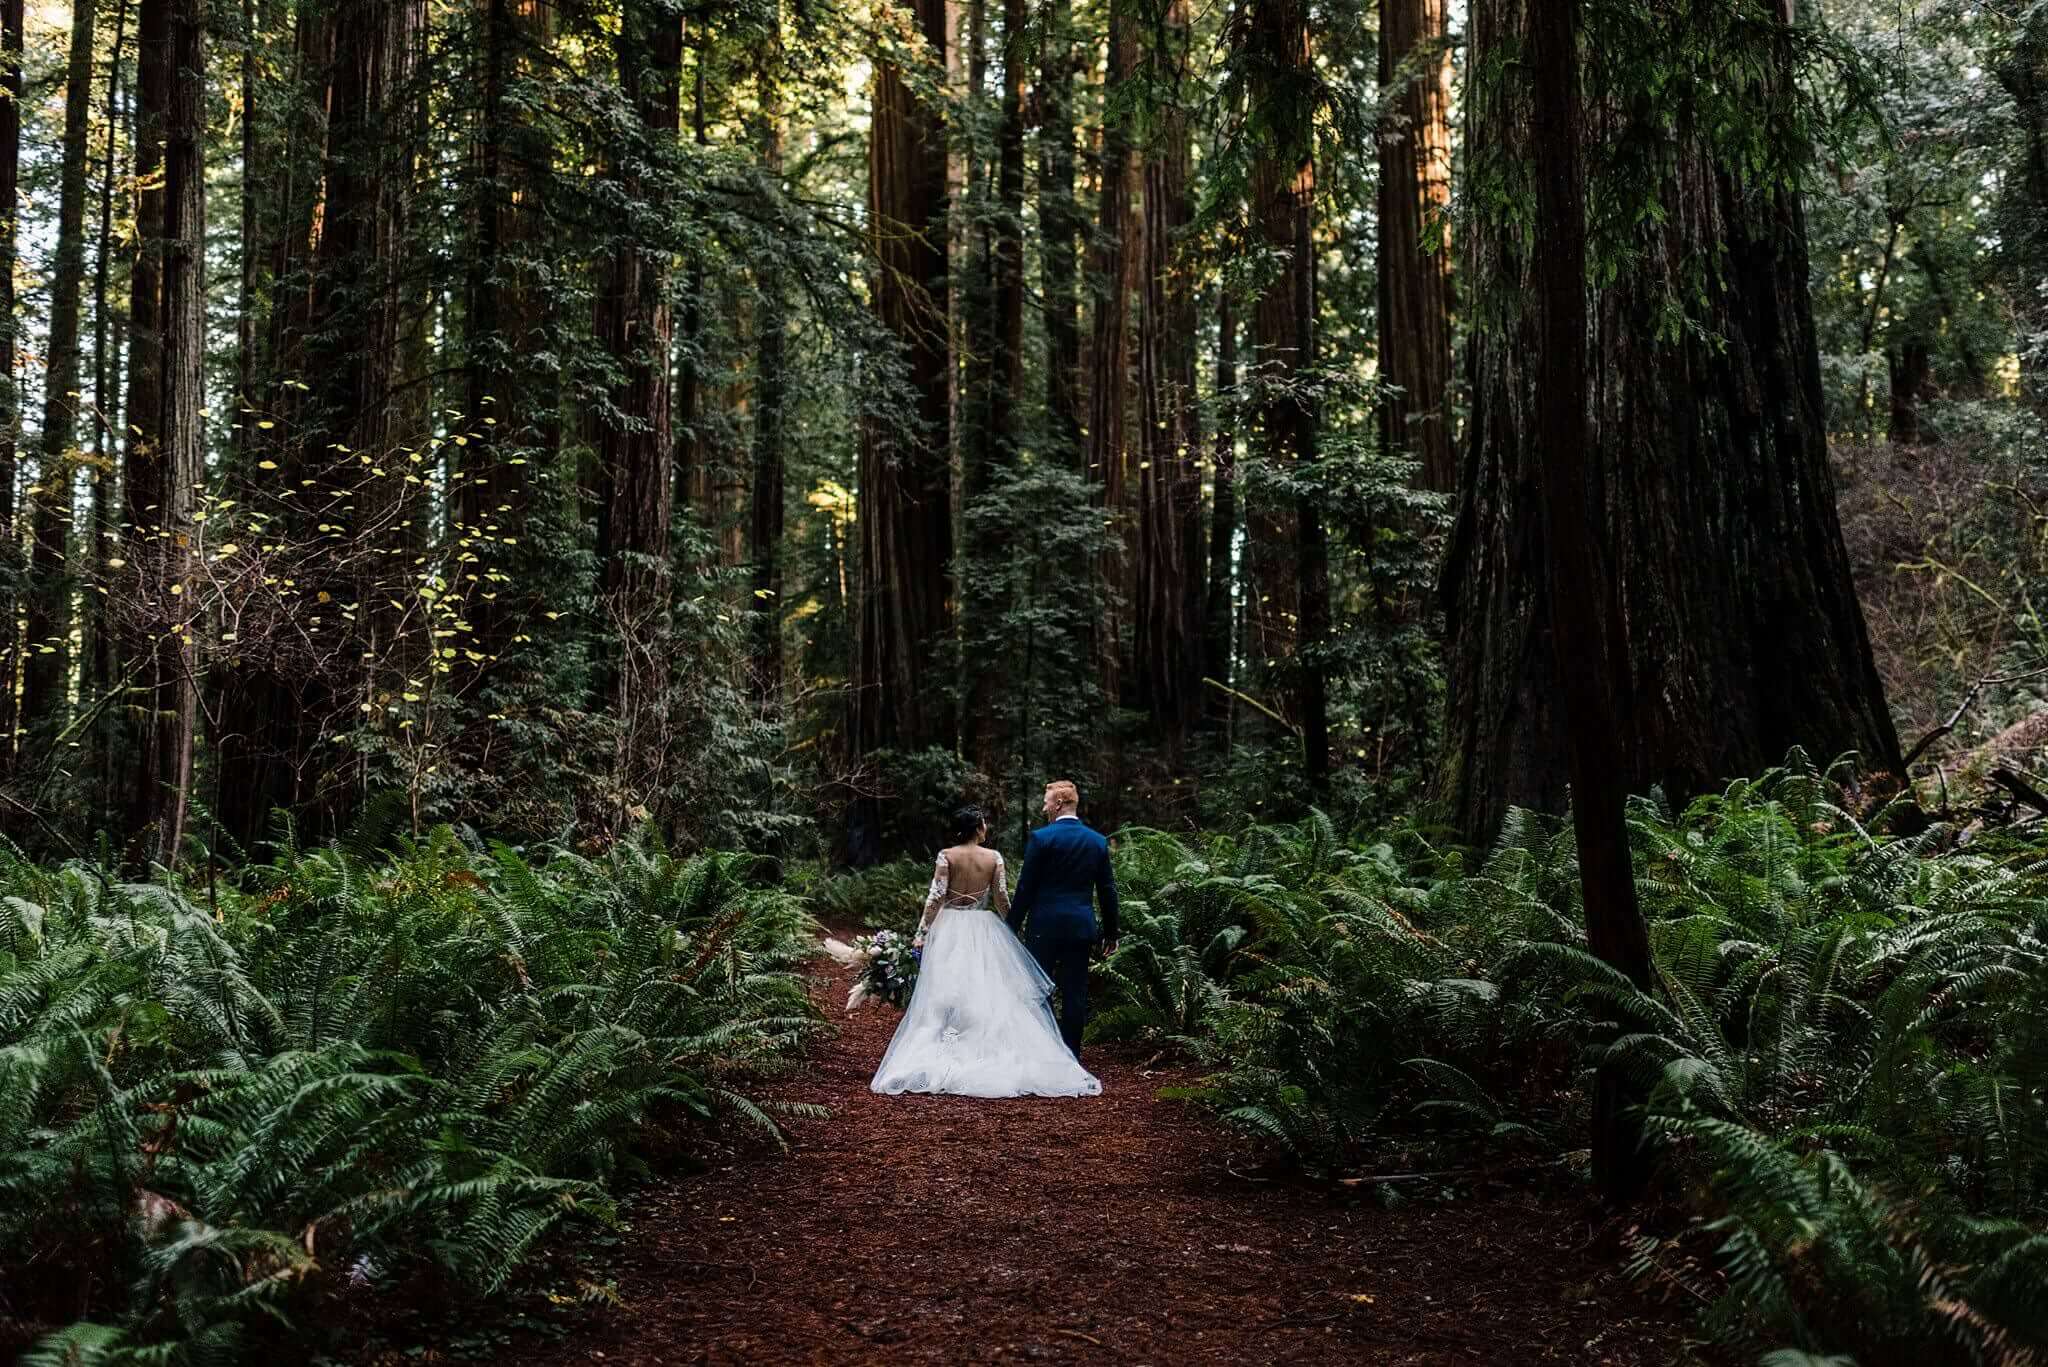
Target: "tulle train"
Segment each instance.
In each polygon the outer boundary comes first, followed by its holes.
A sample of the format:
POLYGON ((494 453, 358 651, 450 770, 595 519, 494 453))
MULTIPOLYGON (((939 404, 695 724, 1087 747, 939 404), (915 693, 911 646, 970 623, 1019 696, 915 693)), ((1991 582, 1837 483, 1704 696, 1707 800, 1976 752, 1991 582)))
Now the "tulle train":
POLYGON ((910 1002, 872 1081, 871 1090, 878 1093, 926 1092, 989 1098, 1017 1096, 1090 1096, 1100 1094, 1102 1084, 1082 1067, 1062 1042, 1050 1004, 1051 980, 1001 919, 980 907, 958 907, 942 912, 928 929, 920 970, 910 1002))

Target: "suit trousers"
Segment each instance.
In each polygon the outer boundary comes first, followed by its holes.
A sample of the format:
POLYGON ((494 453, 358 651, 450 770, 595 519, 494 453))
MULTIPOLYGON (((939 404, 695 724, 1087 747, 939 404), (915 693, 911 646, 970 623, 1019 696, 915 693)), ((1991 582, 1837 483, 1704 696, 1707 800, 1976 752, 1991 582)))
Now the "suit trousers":
POLYGON ((1059 1001, 1058 1016, 1062 1038, 1076 1058, 1080 1057, 1083 1034, 1088 1016, 1088 979, 1091 942, 1083 939, 1032 937, 1030 949, 1042 968, 1052 980, 1059 1001))

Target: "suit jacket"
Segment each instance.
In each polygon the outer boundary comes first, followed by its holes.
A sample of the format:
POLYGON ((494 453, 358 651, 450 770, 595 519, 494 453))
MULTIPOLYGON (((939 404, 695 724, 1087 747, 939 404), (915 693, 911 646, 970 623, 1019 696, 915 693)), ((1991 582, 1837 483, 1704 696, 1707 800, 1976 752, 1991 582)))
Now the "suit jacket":
POLYGON ((1116 940, 1118 933, 1118 896, 1106 838, 1077 819, 1058 819, 1036 830, 1027 841, 1021 875, 1010 905, 1008 925, 1021 934, 1028 919, 1033 940, 1116 940), (1096 906, 1099 899, 1101 921, 1098 933, 1096 906))

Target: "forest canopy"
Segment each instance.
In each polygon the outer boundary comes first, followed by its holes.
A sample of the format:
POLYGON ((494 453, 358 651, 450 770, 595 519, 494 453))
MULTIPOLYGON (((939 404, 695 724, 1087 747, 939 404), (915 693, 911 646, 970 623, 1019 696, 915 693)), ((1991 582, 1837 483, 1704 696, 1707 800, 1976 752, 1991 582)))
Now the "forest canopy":
MULTIPOLYGON (((949 801, 974 795, 1018 829, 1044 776, 1074 776, 1102 821, 1180 826, 1323 807, 1353 822, 1411 813, 1485 846, 1511 805, 1562 811, 1567 779, 1538 479, 1540 170, 1523 5, 1094 2, 610 7, 349 0, 204 8, 98 0, 18 15, 0 187, 11 206, 5 583, 12 602, 5 826, 27 851, 81 850, 106 831, 127 861, 245 858, 284 820, 332 833, 376 793, 403 791, 416 829, 448 819, 502 834, 612 836, 646 820, 682 841, 869 861, 924 846, 949 801)), ((2040 16, 2022 4, 1669 4, 1587 4, 1582 101, 1587 488, 1607 489, 1573 593, 1615 584, 1618 759, 1627 788, 1688 797, 1803 748, 1856 757, 1879 790, 1904 784, 1903 747, 1970 703, 1915 764, 1946 771, 2033 711, 2044 167, 2040 16)))

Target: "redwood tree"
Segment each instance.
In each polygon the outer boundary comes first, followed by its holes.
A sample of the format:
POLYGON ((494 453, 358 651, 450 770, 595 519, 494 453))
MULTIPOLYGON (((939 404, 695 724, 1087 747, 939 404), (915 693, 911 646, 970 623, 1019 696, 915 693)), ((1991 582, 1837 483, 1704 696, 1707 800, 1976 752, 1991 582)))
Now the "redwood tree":
POLYGON ((293 420, 279 449, 285 525, 296 547, 314 557, 285 601, 293 618, 268 641, 248 643, 228 677, 218 736, 220 787, 214 806, 222 826, 245 846, 263 835, 272 809, 294 807, 328 828, 345 818, 359 784, 326 741, 333 728, 353 723, 387 645, 388 595, 374 590, 401 501, 403 471, 390 459, 394 392, 400 387, 405 232, 415 138, 407 116, 422 8, 417 0, 341 0, 325 12, 325 28, 301 33, 301 55, 326 111, 317 220, 296 221, 297 195, 279 195, 287 236, 286 263, 304 260, 305 276, 287 289, 273 354, 306 376, 279 409, 293 420), (353 616, 323 603, 356 604, 353 616))
MULTIPOLYGON (((20 205, 19 186, 24 0, 0 0, 0 535, 0 553, 10 571, 19 552, 15 527, 20 395, 17 377, 15 264, 17 260, 17 223, 20 205)), ((15 623, 19 606, 11 596, 0 602, 5 631, 0 631, 0 774, 10 770, 15 746, 15 695, 21 637, 15 623)))
MULTIPOLYGON (((1237 530, 1237 433, 1230 417, 1237 403, 1239 322, 1228 288, 1220 290, 1217 312, 1218 343, 1215 368, 1215 391, 1222 416, 1213 440, 1213 485, 1204 612, 1204 667, 1219 682, 1229 684, 1234 643, 1233 563, 1237 530)), ((1228 719, 1230 699, 1227 693, 1213 690, 1208 709, 1213 716, 1228 719)))
POLYGON ((1159 111, 1142 159, 1144 204, 1138 289, 1137 384, 1139 404, 1135 552, 1132 574, 1132 667, 1124 701, 1147 712, 1174 755, 1199 712, 1204 650, 1204 593, 1199 434, 1196 413, 1196 312, 1192 271, 1179 254, 1193 217, 1190 122, 1183 99, 1190 12, 1188 0, 1168 0, 1149 55, 1159 111))
MULTIPOLYGON (((1621 739, 1633 718, 1621 665, 1624 641, 1621 607, 1599 535, 1598 486, 1587 455, 1586 241, 1578 85, 1578 0, 1549 0, 1533 10, 1526 56, 1534 90, 1530 138, 1536 177, 1534 292, 1536 453, 1547 586, 1554 609, 1552 665, 1565 722, 1572 803, 1589 946, 1640 988, 1650 987, 1653 972, 1646 926, 1637 903, 1626 823, 1621 739)), ((1641 1125, 1618 1068, 1604 1065, 1596 1087, 1592 1154, 1595 1179, 1611 1199, 1632 1198, 1643 1173, 1641 1125)))
MULTIPOLYGON (((1310 372, 1315 360, 1314 120, 1319 94, 1313 63, 1308 8, 1303 0, 1256 0, 1241 23, 1256 131, 1250 180, 1251 212, 1258 241, 1279 266, 1258 297, 1254 319, 1255 352, 1259 367, 1259 452, 1279 471, 1304 476, 1317 458, 1319 420, 1310 372)), ((1311 495, 1285 500, 1269 493, 1248 505, 1252 591, 1257 595, 1249 651, 1274 681, 1287 681, 1291 718, 1300 728, 1310 784, 1319 786, 1328 772, 1328 743, 1324 669, 1313 659, 1287 660, 1326 641, 1329 625, 1327 554, 1319 507, 1311 495)))
MULTIPOLYGON (((1897 771, 1901 759, 1845 555, 1826 455, 1819 362, 1808 296, 1805 226, 1798 196, 1712 141, 1727 125, 1680 119, 1676 137, 1628 137, 1642 104, 1625 85, 1633 68, 1604 59, 1616 43, 1589 44, 1587 173, 1606 175, 1608 196, 1654 195, 1669 212, 1628 214, 1620 241, 1593 242, 1614 273, 1591 297, 1587 464, 1625 632, 1617 693, 1633 708, 1621 733, 1621 782, 1633 792, 1660 785, 1677 801, 1779 760, 1796 744, 1823 758, 1854 749, 1874 769, 1897 771), (1622 159, 1626 153, 1654 156, 1660 173, 1622 159), (1674 299, 1687 301, 1682 323, 1668 314, 1674 299)), ((1443 791, 1456 825, 1474 843, 1490 843, 1509 804, 1559 812, 1566 802, 1567 738, 1551 657, 1552 605, 1540 519, 1535 363, 1542 345, 1519 301, 1531 291, 1536 261, 1508 200, 1476 216, 1463 258, 1478 322, 1472 354, 1472 408, 1466 482, 1444 572, 1449 691, 1443 791)), ((1525 0, 1487 0, 1473 7, 1469 145, 1476 175, 1513 187, 1540 158, 1529 144, 1528 104, 1504 57, 1526 46, 1533 7, 1525 0)), ((1763 74, 1679 92, 1748 118, 1782 109, 1791 83, 1775 54, 1728 67, 1763 74)), ((1757 42, 1752 3, 1737 12, 1687 10, 1688 33, 1644 35, 1643 43, 1757 42)), ((1780 136, 1765 145, 1793 149, 1801 140, 1780 136)))
MULTIPOLYGON (((896 341, 913 408, 908 415, 873 413, 863 421, 858 473, 858 515, 861 550, 852 747, 857 758, 882 750, 952 745, 954 723, 944 690, 931 686, 931 666, 951 632, 952 493, 949 464, 949 351, 946 313, 948 250, 946 130, 942 115, 894 61, 880 61, 875 68, 869 148, 869 229, 876 270, 873 298, 877 319, 896 341)), ((945 0, 909 0, 905 7, 938 68, 943 69, 947 37, 945 0)), ((865 803, 856 813, 855 856, 865 859, 877 854, 875 812, 865 803)))
POLYGON ((477 545, 490 545, 489 560, 506 578, 477 590, 469 609, 480 652, 495 662, 508 653, 541 592, 526 571, 527 527, 533 504, 531 474, 552 464, 558 424, 552 419, 547 375, 533 358, 547 353, 549 315, 539 277, 545 244, 540 171, 551 152, 533 123, 523 88, 549 38, 552 9, 536 0, 479 0, 476 17, 483 46, 472 227, 475 236, 465 286, 465 412, 470 432, 455 511, 458 533, 477 545))
POLYGON ((1137 74, 1138 46, 1135 17, 1129 12, 1131 0, 1110 0, 1104 94, 1106 107, 1098 158, 1099 195, 1094 238, 1088 261, 1088 284, 1094 304, 1087 367, 1087 421, 1082 435, 1085 466, 1112 536, 1096 568, 1107 594, 1095 645, 1101 685, 1106 698, 1118 699, 1122 685, 1124 608, 1129 598, 1129 574, 1132 556, 1131 475, 1137 462, 1130 452, 1132 342, 1130 308, 1133 278, 1142 255, 1144 210, 1136 195, 1137 151, 1132 139, 1130 83, 1137 74))
POLYGON ((1407 449, 1419 460, 1419 477, 1424 488, 1449 492, 1457 486, 1447 403, 1451 374, 1451 281, 1447 218, 1450 198, 1450 52, 1446 41, 1445 0, 1380 0, 1379 74, 1383 95, 1391 91, 1379 133, 1378 231, 1379 369, 1382 378, 1400 391, 1388 396, 1381 413, 1387 445, 1407 449))
POLYGON ((200 0, 141 0, 138 28, 137 155, 162 167, 156 190, 143 182, 130 335, 144 350, 145 376, 130 371, 128 474, 130 515, 143 564, 151 639, 146 647, 146 698, 133 823, 153 858, 174 858, 181 841, 191 777, 197 698, 193 646, 192 552, 189 541, 204 462, 202 422, 205 301, 205 145, 204 10, 200 0))
MULTIPOLYGON (((755 343, 757 385, 752 463, 752 490, 748 501, 749 551, 753 595, 749 605, 752 667, 756 698, 764 709, 774 709, 781 701, 784 669, 782 644, 783 592, 782 540, 785 526, 785 486, 787 455, 788 358, 787 335, 789 316, 788 285, 780 266, 770 261, 760 269, 755 343)), ((770 11, 771 34, 760 55, 760 134, 764 171, 778 179, 783 172, 784 108, 782 93, 784 53, 780 37, 780 5, 770 11)))
MULTIPOLYGON (((670 420, 668 259, 660 231, 634 214, 611 248, 598 307, 599 333, 618 373, 600 435, 604 496, 603 588, 620 637, 613 666, 614 702, 621 731, 617 769, 626 796, 651 806, 659 799, 669 682, 670 540, 674 497, 670 420)), ((626 6, 617 47, 621 92, 637 124, 613 169, 623 200, 638 207, 649 204, 652 182, 648 170, 671 157, 680 129, 681 18, 660 5, 636 0, 626 6)))
POLYGON ((33 544, 27 630, 29 648, 21 697, 25 724, 52 723, 62 710, 67 686, 70 628, 70 592, 67 548, 74 517, 75 473, 74 457, 81 365, 80 327, 84 268, 84 219, 95 16, 95 0, 73 0, 59 183, 57 244, 52 267, 42 424, 32 530, 33 544))
POLYGON ((1040 63, 1036 94, 1039 133, 1038 220, 1044 316, 1048 436, 1058 454, 1076 459, 1081 449, 1080 418, 1079 237, 1085 223, 1076 201, 1076 156, 1072 90, 1075 60, 1070 0, 1044 0, 1040 7, 1040 63))

